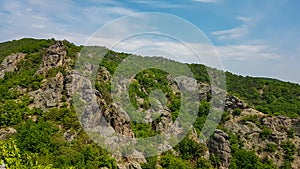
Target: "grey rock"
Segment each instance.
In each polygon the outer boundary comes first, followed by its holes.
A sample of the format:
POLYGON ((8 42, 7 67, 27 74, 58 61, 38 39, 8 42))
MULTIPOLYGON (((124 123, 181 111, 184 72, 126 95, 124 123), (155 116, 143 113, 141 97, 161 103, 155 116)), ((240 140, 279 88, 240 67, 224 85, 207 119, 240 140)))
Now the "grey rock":
POLYGON ((230 164, 231 154, 231 152, 229 138, 228 134, 222 131, 217 129, 211 138, 209 139, 207 144, 209 149, 210 154, 214 154, 220 158, 222 163, 221 164, 220 168, 228 168, 230 164))
POLYGON ((247 108, 247 105, 245 103, 235 96, 231 95, 228 95, 226 98, 225 110, 232 110, 236 108, 245 109, 247 108))
POLYGON ((60 72, 58 73, 57 73, 56 77, 43 81, 43 83, 40 89, 37 90, 29 93, 29 94, 34 100, 33 104, 32 106, 40 108, 44 110, 47 108, 55 107, 59 107, 59 102, 60 104, 61 100, 64 84, 64 80, 63 76, 60 72))
POLYGON ((51 69, 56 68, 60 66, 63 66, 65 62, 65 60, 67 53, 66 49, 61 41, 57 41, 56 43, 48 48, 45 55, 44 55, 42 59, 42 63, 39 68, 37 72, 39 74, 45 74, 51 69))
POLYGON ((0 79, 4 77, 6 72, 12 72, 16 70, 17 70, 17 65, 23 58, 24 60, 25 54, 21 53, 15 53, 17 54, 13 54, 6 57, 2 62, 0 66, 0 79))

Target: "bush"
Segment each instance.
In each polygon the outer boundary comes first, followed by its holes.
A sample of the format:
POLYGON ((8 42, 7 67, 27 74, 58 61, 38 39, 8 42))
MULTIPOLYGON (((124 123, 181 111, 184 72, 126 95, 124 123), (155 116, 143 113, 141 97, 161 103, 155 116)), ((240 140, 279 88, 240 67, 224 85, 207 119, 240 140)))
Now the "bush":
POLYGON ((235 108, 232 113, 234 116, 239 116, 241 114, 242 110, 239 108, 235 108))
POLYGON ((262 131, 260 131, 260 134, 259 132, 261 138, 264 139, 268 139, 272 134, 272 130, 266 127, 263 127, 262 131))
POLYGON ((52 142, 51 136, 57 131, 57 128, 56 128, 48 122, 40 121, 37 123, 35 123, 31 120, 27 120, 24 124, 20 124, 17 128, 17 135, 16 133, 17 144, 20 149, 24 151, 27 151, 35 153, 46 153, 55 149, 55 147, 53 147, 52 142))
POLYGON ((268 152, 275 152, 277 149, 277 145, 274 143, 267 143, 265 149, 264 150, 268 152))
POLYGON ((290 141, 284 141, 286 142, 282 142, 281 145, 280 145, 284 152, 285 163, 286 162, 290 163, 293 162, 295 153, 296 153, 296 146, 290 141))
POLYGON ((196 159, 202 156, 206 150, 206 149, 205 145, 197 143, 194 141, 188 138, 188 136, 184 138, 179 144, 174 147, 174 149, 180 152, 182 158, 186 160, 195 159, 196 159))
POLYGON ((214 168, 209 160, 208 160, 204 158, 199 158, 197 162, 197 169, 214 169, 214 168))
POLYGON ((192 169, 192 167, 190 163, 189 162, 189 161, 184 160, 175 156, 176 155, 170 154, 166 154, 161 157, 161 166, 165 169, 192 169))
POLYGON ((254 152, 245 150, 243 149, 239 149, 235 151, 231 160, 231 162, 229 168, 232 169, 260 169, 261 167, 261 163, 259 158, 254 152))
POLYGON ((291 128, 287 130, 287 134, 288 138, 294 138, 295 132, 296 131, 292 128, 291 128))

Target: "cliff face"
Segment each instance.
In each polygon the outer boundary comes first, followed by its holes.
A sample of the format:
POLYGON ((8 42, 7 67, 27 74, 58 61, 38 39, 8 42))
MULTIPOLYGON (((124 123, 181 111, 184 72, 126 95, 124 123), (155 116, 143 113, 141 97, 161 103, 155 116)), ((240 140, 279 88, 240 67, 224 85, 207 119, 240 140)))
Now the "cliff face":
MULTIPOLYGON (((231 139, 233 135, 237 137, 239 141, 239 148, 241 148, 252 151, 262 160, 267 159, 273 161, 276 166, 282 166, 289 160, 291 167, 296 169, 300 167, 300 122, 299 118, 291 118, 283 116, 270 116, 256 110, 234 95, 228 94, 225 104, 226 115, 215 132, 205 143, 201 143, 198 139, 199 129, 196 125, 192 128, 189 137, 194 146, 202 146, 201 153, 195 152, 189 155, 189 158, 183 155, 182 149, 186 150, 180 144, 174 148, 167 144, 163 146, 174 156, 188 160, 195 169, 199 165, 196 159, 203 159, 207 160, 211 167, 220 168, 230 168, 231 159, 236 160, 235 153, 231 139), (292 150, 289 149, 289 145, 292 145, 292 150)), ((96 104, 99 107, 86 107, 81 115, 81 124, 86 128, 94 128, 101 127, 101 121, 105 120, 110 125, 112 130, 130 138, 141 137, 145 132, 140 132, 136 129, 146 130, 147 136, 151 136, 158 133, 165 134, 174 125, 174 132, 181 133, 180 124, 176 124, 174 120, 177 116, 173 107, 168 105, 178 98, 180 92, 178 86, 168 77, 165 78, 167 85, 171 90, 172 99, 162 100, 155 98, 151 100, 138 94, 133 94, 137 106, 141 111, 145 110, 145 123, 147 126, 138 127, 130 121, 128 112, 122 109, 120 103, 113 103, 111 97, 109 88, 111 77, 111 72, 104 66, 99 67, 97 78, 100 87, 91 94, 89 90, 80 93, 84 101, 96 104), (150 110, 149 107, 153 106, 150 110)), ((40 119, 38 114, 30 115, 23 114, 23 120, 31 119, 36 122, 42 119, 49 119, 51 117, 61 120, 56 114, 45 116, 49 112, 51 113, 53 108, 64 109, 72 109, 73 104, 72 95, 79 86, 86 86, 90 90, 92 84, 81 76, 78 72, 72 70, 72 64, 75 60, 68 56, 67 46, 61 41, 57 41, 52 45, 45 49, 39 66, 35 74, 45 78, 41 81, 38 89, 21 88, 23 95, 28 95, 31 100, 26 106, 31 110, 38 108, 43 111, 40 119)), ((147 163, 151 163, 151 159, 146 159, 143 153, 139 149, 134 149, 132 154, 125 157, 114 155, 118 163, 118 168, 141 168, 147 163)), ((61 138, 69 142, 82 140, 82 130, 73 126, 69 127, 69 122, 65 121, 61 123, 57 124, 58 129, 57 133, 62 133, 61 138)), ((8 56, 3 60, 0 69, 0 78, 4 78, 5 73, 16 71, 18 63, 25 58, 25 54, 17 53, 8 56)), ((199 96, 202 102, 210 103, 210 96, 212 91, 209 84, 200 82, 196 82, 199 96)), ((10 127, 1 126, 0 133, 0 140, 6 140, 14 136, 18 132, 12 124, 10 127)), ((154 166, 159 167, 163 167, 167 165, 163 160, 170 156, 163 154, 158 156, 154 166)), ((133 92, 126 89, 125 82, 121 80, 115 90, 126 92, 133 92)), ((150 93, 145 86, 138 84, 138 90, 143 92, 149 95, 150 93)), ((83 144, 89 144, 93 141, 87 138, 83 144)), ((94 69, 87 65, 87 70, 94 69)), ((187 148, 191 153, 193 148, 187 148)), ((138 78, 132 80, 137 82, 138 78)), ((151 93, 154 95, 160 93, 151 93)), ((147 74, 151 76, 151 72, 147 74)), ((190 142, 188 145, 192 146, 190 142)))

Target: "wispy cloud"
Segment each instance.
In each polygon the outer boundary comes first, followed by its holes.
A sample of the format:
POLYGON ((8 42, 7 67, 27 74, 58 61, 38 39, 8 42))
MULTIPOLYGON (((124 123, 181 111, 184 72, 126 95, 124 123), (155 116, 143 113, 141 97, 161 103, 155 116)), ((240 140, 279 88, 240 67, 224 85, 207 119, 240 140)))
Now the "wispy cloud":
POLYGON ((249 24, 252 20, 253 22, 253 18, 249 17, 241 16, 237 16, 236 19, 241 21, 246 24, 249 24))
POLYGON ((64 1, 60 1, 58 6, 56 1, 45 1, 45 2, 30 0, 26 2, 18 0, 14 0, 10 1, 1 1, 0 4, 0 18, 1 16, 0 27, 1 41, 23 38, 23 37, 46 38, 51 38, 53 37, 71 40, 78 44, 84 44, 87 36, 82 35, 88 34, 90 35, 106 23, 119 17, 134 13, 135 11, 121 5, 117 6, 112 2, 108 3, 99 1, 92 2, 92 4, 79 7, 81 4, 73 4, 76 2, 64 1), (94 5, 94 3, 100 4, 102 5, 94 5))
POLYGON ((218 36, 218 39, 223 40, 227 40, 238 39, 242 37, 243 37, 248 34, 248 27, 247 25, 243 25, 241 26, 236 28, 225 30, 215 31, 210 34, 212 34, 218 36))
POLYGON ((213 35, 217 36, 219 40, 228 40, 239 39, 245 36, 249 33, 249 27, 253 27, 254 25, 255 20, 253 17, 239 16, 238 16, 234 19, 241 21, 242 23, 243 24, 239 26, 231 29, 224 30, 220 30, 212 32, 210 33, 213 35))
POLYGON ((257 60, 276 59, 282 57, 279 53, 278 55, 278 50, 271 45, 269 44, 245 44, 243 45, 235 45, 217 46, 216 48, 222 58, 224 59, 231 60, 229 59, 244 60, 257 60))

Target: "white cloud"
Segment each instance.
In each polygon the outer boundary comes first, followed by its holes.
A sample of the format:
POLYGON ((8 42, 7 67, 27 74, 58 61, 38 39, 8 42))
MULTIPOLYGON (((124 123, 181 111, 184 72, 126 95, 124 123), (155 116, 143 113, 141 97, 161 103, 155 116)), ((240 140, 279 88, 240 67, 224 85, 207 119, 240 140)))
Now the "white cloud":
POLYGON ((282 56, 278 52, 278 50, 268 43, 262 44, 263 43, 236 45, 216 46, 212 46, 209 44, 189 43, 181 44, 177 42, 171 41, 167 39, 161 39, 157 40, 157 37, 148 38, 137 38, 127 39, 118 43, 120 39, 104 38, 98 37, 94 37, 89 45, 94 45, 105 46, 112 49, 117 51, 138 54, 150 56, 163 56, 175 60, 182 62, 191 63, 204 63, 210 66, 219 67, 216 62, 218 62, 218 55, 223 60, 229 61, 240 60, 254 60, 258 61, 271 60, 282 58, 282 56), (192 50, 191 50, 185 46, 189 46, 192 50), (194 51, 195 52, 200 55, 195 55, 194 51), (161 54, 157 52, 161 50, 161 54))
POLYGON ((237 60, 260 60, 273 59, 277 59, 281 57, 282 56, 278 53, 277 49, 268 44, 251 44, 249 45, 235 45, 217 46, 216 48, 222 58, 223 59, 232 60, 230 59, 237 60))
POLYGON ((65 34, 65 37, 59 36, 64 39, 74 40, 78 44, 84 44, 84 43, 88 36, 82 36, 86 34, 91 34, 105 24, 121 16, 122 16, 134 13, 133 10, 120 6, 115 6, 110 4, 116 4, 112 1, 108 2, 94 1, 99 5, 87 6, 79 6, 73 2, 67 0, 63 1, 59 1, 59 6, 56 1, 43 1, 30 0, 26 2, 18 0, 13 0, 11 1, 4 1, 0 2, 0 18, 1 16, 0 27, 1 41, 4 41, 26 37, 47 38, 57 37, 56 35, 61 35, 65 34), (81 41, 79 38, 83 38, 81 41), (73 36, 78 36, 77 38, 73 36))
POLYGON ((249 30, 248 31, 248 26, 246 25, 242 25, 242 26, 235 28, 227 30, 221 30, 212 32, 211 34, 218 36, 218 39, 223 40, 239 39, 239 38, 243 37, 248 34, 249 30))

